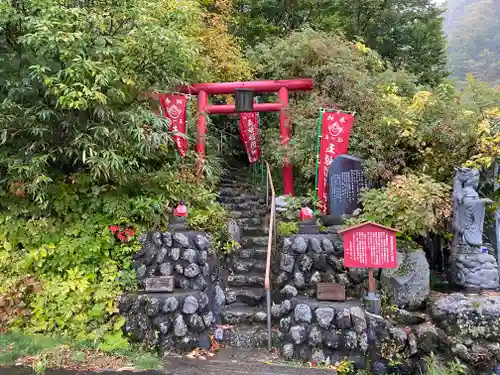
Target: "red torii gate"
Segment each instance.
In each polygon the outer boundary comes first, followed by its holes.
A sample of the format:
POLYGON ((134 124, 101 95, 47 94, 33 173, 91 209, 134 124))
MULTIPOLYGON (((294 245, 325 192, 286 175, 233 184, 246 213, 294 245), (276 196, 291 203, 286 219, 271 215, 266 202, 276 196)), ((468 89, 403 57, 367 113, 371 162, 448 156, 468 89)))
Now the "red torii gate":
MULTIPOLYGON (((213 83, 204 83, 178 87, 176 91, 186 94, 197 94, 197 133, 195 150, 199 154, 201 164, 205 158, 206 119, 205 115, 212 114, 233 114, 237 112, 234 104, 214 105, 209 104, 208 95, 234 94, 236 89, 247 89, 257 93, 265 93, 278 92, 279 102, 275 103, 262 103, 253 105, 253 112, 280 112, 280 133, 282 146, 285 147, 290 141, 291 132, 287 110, 289 102, 289 91, 304 91, 313 89, 313 79, 296 79, 292 80, 280 80, 237 82, 213 83)), ((292 165, 287 161, 285 156, 282 169, 284 193, 286 195, 293 195, 293 174, 292 165)))

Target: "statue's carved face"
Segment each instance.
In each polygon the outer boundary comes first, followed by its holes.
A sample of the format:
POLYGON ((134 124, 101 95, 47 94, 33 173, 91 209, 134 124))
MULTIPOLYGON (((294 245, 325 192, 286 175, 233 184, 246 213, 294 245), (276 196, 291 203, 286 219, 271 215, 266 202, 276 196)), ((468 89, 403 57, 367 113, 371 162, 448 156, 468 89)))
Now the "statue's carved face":
POLYGON ((457 176, 462 183, 464 187, 472 187, 477 190, 479 183, 480 174, 479 170, 468 168, 457 168, 457 176))

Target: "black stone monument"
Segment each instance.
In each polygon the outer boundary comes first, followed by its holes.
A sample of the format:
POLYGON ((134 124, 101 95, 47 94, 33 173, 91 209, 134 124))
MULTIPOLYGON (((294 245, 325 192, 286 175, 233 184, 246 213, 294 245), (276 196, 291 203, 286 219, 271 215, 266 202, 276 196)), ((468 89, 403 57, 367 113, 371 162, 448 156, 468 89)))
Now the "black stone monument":
POLYGON ((359 195, 362 188, 368 187, 362 165, 362 160, 355 156, 344 154, 336 157, 333 161, 328 170, 327 191, 328 195, 327 199, 328 211, 328 220, 333 225, 338 225, 342 224, 344 218, 353 214, 356 209, 361 208, 359 201, 359 195))

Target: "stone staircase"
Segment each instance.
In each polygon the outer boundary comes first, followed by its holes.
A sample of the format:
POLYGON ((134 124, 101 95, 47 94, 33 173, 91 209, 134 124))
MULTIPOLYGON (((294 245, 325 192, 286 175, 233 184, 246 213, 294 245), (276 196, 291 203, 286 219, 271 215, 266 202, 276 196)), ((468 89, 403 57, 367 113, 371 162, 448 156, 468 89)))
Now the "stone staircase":
POLYGON ((268 210, 265 204, 265 192, 249 182, 245 182, 240 170, 233 170, 228 176, 222 179, 221 195, 220 199, 223 206, 230 210, 231 216, 238 228, 236 236, 242 247, 229 257, 224 273, 220 276, 225 286, 226 305, 221 314, 221 323, 233 326, 225 331, 224 338, 228 345, 232 347, 262 347, 267 345, 267 324, 266 302, 264 284, 268 236, 268 230, 266 220, 268 210))

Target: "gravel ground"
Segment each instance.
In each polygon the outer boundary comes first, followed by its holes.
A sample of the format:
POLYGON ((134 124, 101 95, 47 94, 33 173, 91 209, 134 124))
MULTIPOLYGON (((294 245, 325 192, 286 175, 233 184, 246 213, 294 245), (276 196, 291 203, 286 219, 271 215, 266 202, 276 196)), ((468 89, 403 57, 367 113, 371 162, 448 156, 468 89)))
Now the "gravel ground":
MULTIPOLYGON (((285 366, 279 363, 276 358, 269 356, 266 351, 250 350, 238 350, 224 349, 215 356, 206 360, 180 358, 166 358, 163 371, 123 372, 103 372, 95 373, 60 370, 47 370, 45 375, 88 375, 92 374, 105 375, 214 375, 335 375, 334 370, 326 370, 307 368, 298 368, 285 366), (278 363, 277 364, 264 364, 269 361, 278 363)), ((0 368, 0 375, 33 375, 32 370, 28 368, 0 368)))

